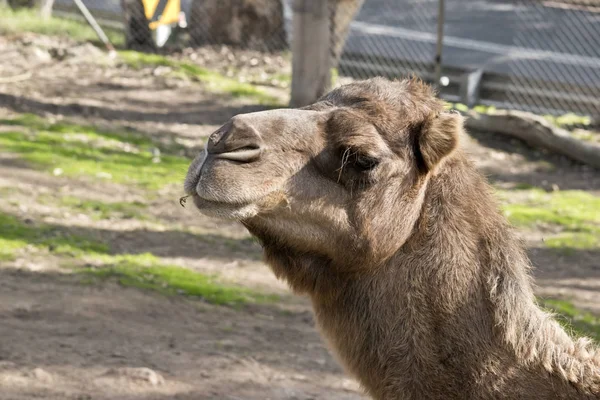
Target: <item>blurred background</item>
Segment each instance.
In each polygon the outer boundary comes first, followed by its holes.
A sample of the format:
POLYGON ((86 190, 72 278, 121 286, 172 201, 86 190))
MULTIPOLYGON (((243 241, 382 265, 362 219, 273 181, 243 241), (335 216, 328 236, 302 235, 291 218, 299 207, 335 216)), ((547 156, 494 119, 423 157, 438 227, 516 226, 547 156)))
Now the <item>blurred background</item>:
POLYGON ((537 297, 572 331, 600 341, 600 0, 0 0, 0 338, 0 399, 364 399, 355 382, 348 378, 330 355, 317 334, 308 300, 290 294, 261 261, 261 249, 240 225, 209 219, 178 203, 188 163, 203 147, 207 136, 235 114, 309 104, 334 86, 374 76, 393 78, 417 76, 434 85, 449 107, 466 115, 468 132, 464 144, 478 166, 494 185, 506 216, 518 229, 533 262, 537 297))

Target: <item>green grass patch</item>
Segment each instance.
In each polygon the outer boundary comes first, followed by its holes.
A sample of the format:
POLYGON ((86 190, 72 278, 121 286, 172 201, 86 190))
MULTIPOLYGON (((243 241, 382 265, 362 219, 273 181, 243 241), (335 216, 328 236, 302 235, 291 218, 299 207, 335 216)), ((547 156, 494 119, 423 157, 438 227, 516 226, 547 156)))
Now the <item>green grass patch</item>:
MULTIPOLYGON (((0 34, 15 34, 19 33, 30 32, 47 35, 68 37, 77 41, 87 41, 100 44, 100 41, 91 27, 86 23, 68 19, 52 17, 48 19, 42 19, 36 11, 25 9, 13 10, 9 7, 0 7, 0 34)), ((103 27, 104 31, 114 46, 124 46, 124 33, 115 29, 103 27)))
POLYGON ((65 123, 49 123, 31 115, 25 115, 19 118, 8 120, 0 120, 0 125, 12 125, 19 129, 0 133, 0 146, 5 151, 16 153, 35 166, 58 175, 75 176, 88 176, 120 183, 132 184, 151 189, 158 189, 168 184, 181 181, 189 164, 189 160, 184 157, 172 155, 157 155, 155 146, 152 141, 139 135, 127 132, 107 132, 94 127, 65 123))
MULTIPOLYGON (((2 226, 0 229, 0 261, 11 261, 16 258, 16 254, 27 246, 27 242, 19 239, 12 238, 8 238, 4 237, 4 230, 11 229, 10 227, 6 227, 2 226)), ((0 215, 0 222, 2 219, 0 215)))
MULTIPOLYGON (((330 72, 331 76, 331 84, 332 86, 336 84, 338 84, 337 83, 339 79, 339 70, 336 68, 331 68, 330 72)), ((290 84, 291 82, 291 75, 290 77, 290 84)))
POLYGON ((554 237, 545 238, 544 242, 547 247, 559 250, 567 255, 572 255, 578 250, 589 250, 600 249, 600 230, 592 233, 582 232, 569 232, 560 234, 554 237))
POLYGON ((519 182, 521 183, 516 183, 513 188, 513 189, 518 190, 522 190, 535 189, 537 188, 533 185, 527 183, 519 182))
POLYGON ((88 136, 90 140, 102 140, 112 139, 117 142, 125 142, 131 144, 150 147, 156 145, 151 139, 141 133, 121 131, 117 132, 109 131, 98 128, 94 126, 77 124, 66 122, 51 122, 36 115, 26 113, 11 119, 0 119, 0 125, 14 126, 35 131, 45 131, 62 134, 69 134, 80 133, 88 136))
POLYGON ((154 54, 149 54, 132 51, 120 51, 119 54, 124 63, 135 69, 140 69, 144 67, 152 67, 163 66, 172 68, 173 74, 204 83, 210 92, 226 94, 236 97, 241 97, 253 99, 260 104, 277 106, 281 103, 279 99, 274 96, 270 95, 260 88, 248 83, 243 83, 233 79, 224 76, 217 72, 212 71, 192 63, 176 60, 165 56, 154 54))
POLYGON ((62 229, 44 224, 27 223, 11 215, 0 213, 0 260, 13 260, 17 252, 25 248, 29 245, 39 248, 44 248, 56 254, 75 256, 81 256, 85 254, 104 254, 108 252, 108 247, 104 244, 93 241, 87 238, 69 233, 62 229))
POLYGON ((288 85, 292 83, 291 82, 292 78, 290 73, 277 73, 272 76, 271 79, 288 84, 288 85))
POLYGON ((575 307, 572 303, 563 300, 549 299, 540 300, 540 305, 551 312, 556 314, 557 320, 566 330, 579 337, 586 336, 591 338, 600 344, 600 317, 579 309, 575 307))
POLYGON ((149 290, 153 290, 170 295, 183 295, 202 298, 213 304, 228 305, 236 307, 249 303, 271 303, 279 300, 279 296, 266 294, 237 286, 220 283, 214 278, 182 267, 162 264, 158 259, 150 254, 132 255, 103 257, 106 263, 105 267, 84 269, 83 273, 90 277, 105 279, 115 279, 122 285, 149 290))
POLYGON ((576 139, 588 142, 599 143, 600 143, 600 132, 593 131, 581 129, 575 129, 571 131, 570 130, 570 135, 576 139))
POLYGON ((146 208, 146 205, 140 202, 104 202, 95 200, 81 199, 69 196, 59 198, 60 204, 74 210, 79 211, 97 220, 114 218, 123 219, 146 219, 143 212, 146 208))
MULTIPOLYGON (((592 122, 591 117, 572 113, 568 113, 559 116, 547 115, 543 115, 543 118, 550 122, 554 125, 566 129, 571 129, 579 127, 588 127, 592 122)), ((446 102, 445 107, 448 109, 454 109, 463 112, 467 112, 472 110, 480 114, 493 114, 500 109, 498 109, 492 105, 478 105, 471 108, 463 103, 458 103, 446 102)), ((585 131, 572 136, 576 138, 580 138, 583 140, 589 140, 593 137, 593 133, 586 134, 585 131)))
POLYGON ((522 227, 534 228, 544 226, 558 228, 560 233, 545 240, 546 247, 560 249, 595 249, 600 248, 600 198, 582 191, 562 191, 548 192, 535 188, 526 188, 522 190, 501 192, 505 198, 517 197, 520 202, 506 204, 503 208, 505 214, 514 225, 522 227))
POLYGON ((573 113, 568 113, 559 116, 545 115, 544 114, 544 118, 551 122, 555 125, 560 127, 567 128, 578 126, 587 126, 591 124, 591 117, 587 116, 578 115, 573 113))
MULTIPOLYGON (((121 285, 156 291, 165 294, 199 297, 211 303, 236 307, 250 303, 270 303, 279 300, 279 296, 268 294, 237 286, 220 283, 216 278, 202 274, 177 266, 164 264, 156 257, 151 254, 142 254, 110 255, 108 245, 68 232, 64 228, 38 223, 27 223, 14 216, 0 213, 0 261, 14 260, 18 252, 23 250, 28 246, 48 250, 57 255, 75 257, 101 267, 74 269, 75 272, 84 274, 90 283, 93 279, 116 279, 121 285)), ((64 266, 72 266, 70 259, 64 266)))

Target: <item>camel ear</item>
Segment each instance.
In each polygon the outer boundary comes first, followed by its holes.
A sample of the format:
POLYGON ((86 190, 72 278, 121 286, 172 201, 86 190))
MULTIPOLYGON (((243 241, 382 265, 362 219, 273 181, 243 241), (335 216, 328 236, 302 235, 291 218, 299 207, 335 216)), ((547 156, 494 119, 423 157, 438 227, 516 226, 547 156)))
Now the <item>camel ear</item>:
MULTIPOLYGON (((425 171, 430 171, 446 157, 452 153, 458 145, 459 136, 463 128, 463 117, 457 113, 442 113, 435 117, 425 122, 422 126, 421 132, 417 133, 417 152, 420 153, 421 165, 425 171)), ((416 157, 419 158, 419 153, 416 157)))

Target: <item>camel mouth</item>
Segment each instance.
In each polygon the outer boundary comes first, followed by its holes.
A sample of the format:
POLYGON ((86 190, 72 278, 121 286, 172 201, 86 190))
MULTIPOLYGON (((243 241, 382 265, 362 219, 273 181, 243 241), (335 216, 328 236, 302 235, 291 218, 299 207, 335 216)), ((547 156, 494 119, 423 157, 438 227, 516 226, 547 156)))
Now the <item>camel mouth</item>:
POLYGON ((226 201, 209 200, 201 197, 196 193, 191 195, 195 207, 203 214, 212 217, 241 221, 255 216, 258 212, 257 206, 251 202, 238 203, 224 202, 226 201))

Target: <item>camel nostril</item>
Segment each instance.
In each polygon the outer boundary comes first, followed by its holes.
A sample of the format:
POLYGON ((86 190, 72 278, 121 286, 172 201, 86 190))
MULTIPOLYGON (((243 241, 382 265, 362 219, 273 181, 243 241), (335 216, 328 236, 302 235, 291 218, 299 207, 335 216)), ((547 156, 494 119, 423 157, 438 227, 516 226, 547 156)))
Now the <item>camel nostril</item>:
POLYGON ((221 159, 248 163, 257 160, 260 156, 262 152, 262 148, 256 145, 246 146, 240 147, 236 149, 221 153, 213 153, 212 156, 216 159, 221 159))
POLYGON ((228 160, 243 163, 249 163, 257 160, 261 155, 264 149, 263 141, 257 129, 251 122, 248 116, 235 116, 212 135, 207 144, 207 154, 213 159, 228 160))

